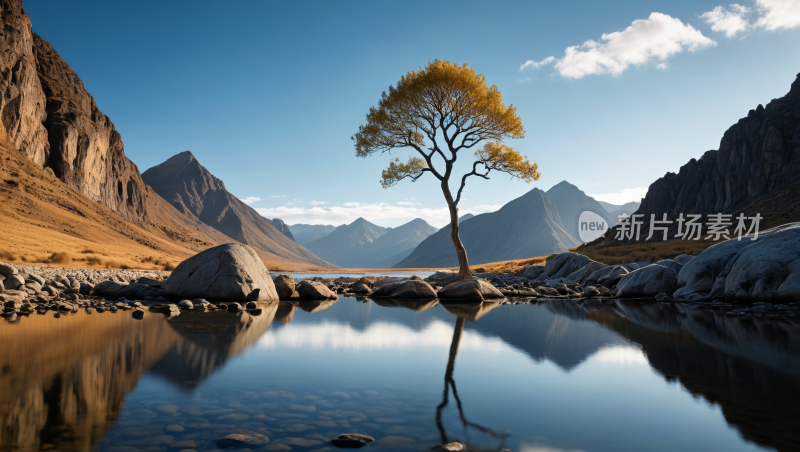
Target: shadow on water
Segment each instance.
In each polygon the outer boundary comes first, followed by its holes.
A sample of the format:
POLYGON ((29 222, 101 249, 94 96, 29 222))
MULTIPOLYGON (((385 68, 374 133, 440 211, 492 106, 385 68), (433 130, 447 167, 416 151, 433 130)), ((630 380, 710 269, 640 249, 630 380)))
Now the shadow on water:
POLYGON ((436 410, 437 428, 443 442, 452 440, 443 426, 441 412, 454 399, 462 426, 503 441, 502 427, 473 422, 457 391, 455 372, 457 354, 465 329, 499 339, 537 361, 550 361, 568 373, 603 348, 623 340, 641 347, 651 367, 667 381, 678 382, 694 396, 719 406, 725 418, 745 439, 776 450, 796 450, 800 444, 798 389, 800 378, 800 334, 797 325, 784 321, 746 319, 709 312, 687 313, 678 305, 651 302, 540 300, 530 305, 502 305, 498 303, 440 304, 438 300, 407 301, 387 299, 360 301, 346 299, 321 302, 282 302, 263 305, 260 313, 186 312, 169 320, 160 314, 146 313, 143 320, 134 320, 129 312, 94 314, 75 313, 55 320, 51 315, 22 317, 16 324, 0 323, 0 450, 31 451, 46 449, 89 451, 115 423, 122 412, 125 398, 147 371, 189 394, 263 336, 274 321, 287 325, 295 320, 298 307, 305 322, 309 319, 344 321, 356 328, 365 328, 380 319, 420 329, 419 316, 456 319, 445 372, 442 399, 436 410))

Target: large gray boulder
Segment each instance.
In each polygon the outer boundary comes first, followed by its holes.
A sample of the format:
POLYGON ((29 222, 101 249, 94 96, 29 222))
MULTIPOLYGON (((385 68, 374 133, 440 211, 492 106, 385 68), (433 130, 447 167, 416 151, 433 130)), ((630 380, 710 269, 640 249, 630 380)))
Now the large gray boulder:
POLYGON ((480 300, 489 299, 495 299, 504 298, 503 294, 491 284, 485 280, 473 277, 468 279, 450 284, 444 287, 438 292, 439 298, 448 299, 480 300))
POLYGON ((543 274, 545 270, 545 266, 536 265, 528 266, 520 272, 519 272, 518 276, 523 277, 534 280, 538 278, 543 274))
POLYGON ((722 297, 739 299, 782 300, 795 300, 800 298, 800 223, 789 223, 760 233, 756 240, 747 237, 728 240, 717 244, 705 250, 685 265, 678 274, 678 284, 680 288, 673 294, 675 298, 694 298, 700 294, 708 294, 712 297, 722 297))
MULTIPOLYGON (((660 265, 668 268, 674 271, 677 275, 680 271, 683 265, 679 263, 672 259, 667 259, 658 261, 651 265, 660 265)), ((647 268, 646 266, 642 268, 647 268)))
POLYGON ((694 258, 693 256, 685 254, 680 254, 682 255, 677 256, 671 260, 673 260, 681 265, 685 265, 686 264, 694 258))
POLYGON ((191 298, 196 297, 222 299, 263 301, 275 301, 279 299, 274 284, 266 267, 253 249, 246 245, 236 243, 220 245, 204 251, 180 263, 161 287, 170 295, 191 298))
POLYGON ((747 239, 742 241, 750 242, 730 260, 722 274, 725 284, 712 288, 712 296, 717 296, 721 291, 726 298, 772 300, 800 300, 800 223, 794 223, 775 230, 767 231, 755 241, 747 239))
POLYGON ((677 285, 677 273, 672 269, 662 265, 656 264, 653 264, 637 269, 625 275, 618 281, 615 293, 616 297, 651 297, 662 293, 671 294, 675 289, 677 285))
POLYGON ((722 276, 721 282, 724 283, 723 271, 730 260, 739 253, 741 249, 752 243, 749 239, 741 240, 729 240, 713 245, 685 264, 678 274, 678 288, 673 295, 674 298, 686 298, 692 294, 706 294, 710 293, 718 277, 722 276))
POLYGON ((570 252, 561 253, 547 260, 545 267, 545 273, 549 279, 561 277, 566 277, 577 270, 592 262, 592 260, 586 256, 570 252))
POLYGON ((609 265, 600 263, 595 261, 590 261, 586 265, 572 273, 566 276, 567 279, 573 280, 581 283, 596 271, 609 267, 609 265))
POLYGON ((437 292, 431 285, 424 281, 412 280, 407 280, 403 281, 399 281, 384 285, 376 289, 370 296, 374 297, 413 298, 437 298, 437 292))
POLYGON ((303 280, 295 288, 301 299, 308 300, 334 299, 338 299, 338 295, 320 282, 303 280))
MULTIPOLYGON (((596 283, 600 284, 606 287, 609 287, 618 282, 623 276, 628 274, 630 271, 620 264, 615 266, 609 266, 598 270, 589 275, 583 282, 584 285, 590 285, 596 283)), ((637 264, 636 268, 638 268, 637 264)))

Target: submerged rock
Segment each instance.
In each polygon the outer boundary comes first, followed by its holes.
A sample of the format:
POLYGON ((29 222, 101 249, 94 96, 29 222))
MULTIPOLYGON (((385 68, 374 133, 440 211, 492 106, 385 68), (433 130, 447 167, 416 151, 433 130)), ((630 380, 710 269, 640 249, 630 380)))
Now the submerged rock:
POLYGON ((278 301, 278 295, 274 284, 267 269, 254 250, 248 246, 235 243, 221 245, 204 251, 180 263, 162 286, 166 293, 174 296, 266 301, 278 301))
POLYGON ((346 434, 340 434, 331 440, 331 443, 335 446, 341 448, 360 448, 375 441, 373 437, 367 435, 352 433, 348 433, 346 434))

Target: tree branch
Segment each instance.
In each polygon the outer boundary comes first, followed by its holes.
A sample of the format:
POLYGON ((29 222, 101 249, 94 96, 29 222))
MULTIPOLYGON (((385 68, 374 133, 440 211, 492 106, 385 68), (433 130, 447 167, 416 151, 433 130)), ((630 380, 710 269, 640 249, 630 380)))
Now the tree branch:
POLYGON ((473 162, 473 168, 472 172, 465 174, 462 178, 461 184, 459 189, 458 189, 456 198, 454 204, 457 206, 460 200, 462 192, 465 186, 468 177, 474 175, 488 180, 489 179, 488 175, 492 168, 487 167, 485 162, 479 161, 473 162), (487 171, 483 174, 477 172, 477 164, 483 164, 487 171))

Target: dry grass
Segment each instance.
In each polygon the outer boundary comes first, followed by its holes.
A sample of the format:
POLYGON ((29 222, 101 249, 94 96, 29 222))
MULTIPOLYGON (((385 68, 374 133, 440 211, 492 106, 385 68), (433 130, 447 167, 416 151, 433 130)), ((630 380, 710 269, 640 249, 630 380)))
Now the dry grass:
POLYGON ((72 264, 73 260, 72 256, 68 253, 64 252, 55 252, 50 255, 46 263, 61 265, 68 265, 72 264))
POLYGON ((175 265, 174 265, 170 262, 166 262, 163 267, 164 271, 171 271, 175 269, 175 265))
POLYGON ((0 260, 10 262, 12 262, 19 259, 19 258, 15 253, 7 251, 0 251, 0 260))
MULTIPOLYGON (((545 264, 547 257, 538 256, 540 257, 535 257, 522 259, 475 265, 470 267, 474 273, 515 273, 531 265, 542 266, 545 264)), ((452 267, 447 270, 454 271, 458 271, 458 267, 452 267)))
POLYGON ((682 254, 696 256, 704 250, 718 242, 702 240, 698 241, 677 239, 660 242, 651 242, 602 248, 593 244, 585 244, 570 250, 577 253, 582 254, 596 261, 610 265, 643 261, 654 262, 665 259, 671 259, 682 254))
POLYGON ((104 261, 100 258, 96 256, 90 256, 86 258, 85 259, 84 261, 87 265, 92 266, 102 266, 104 265, 104 261))

